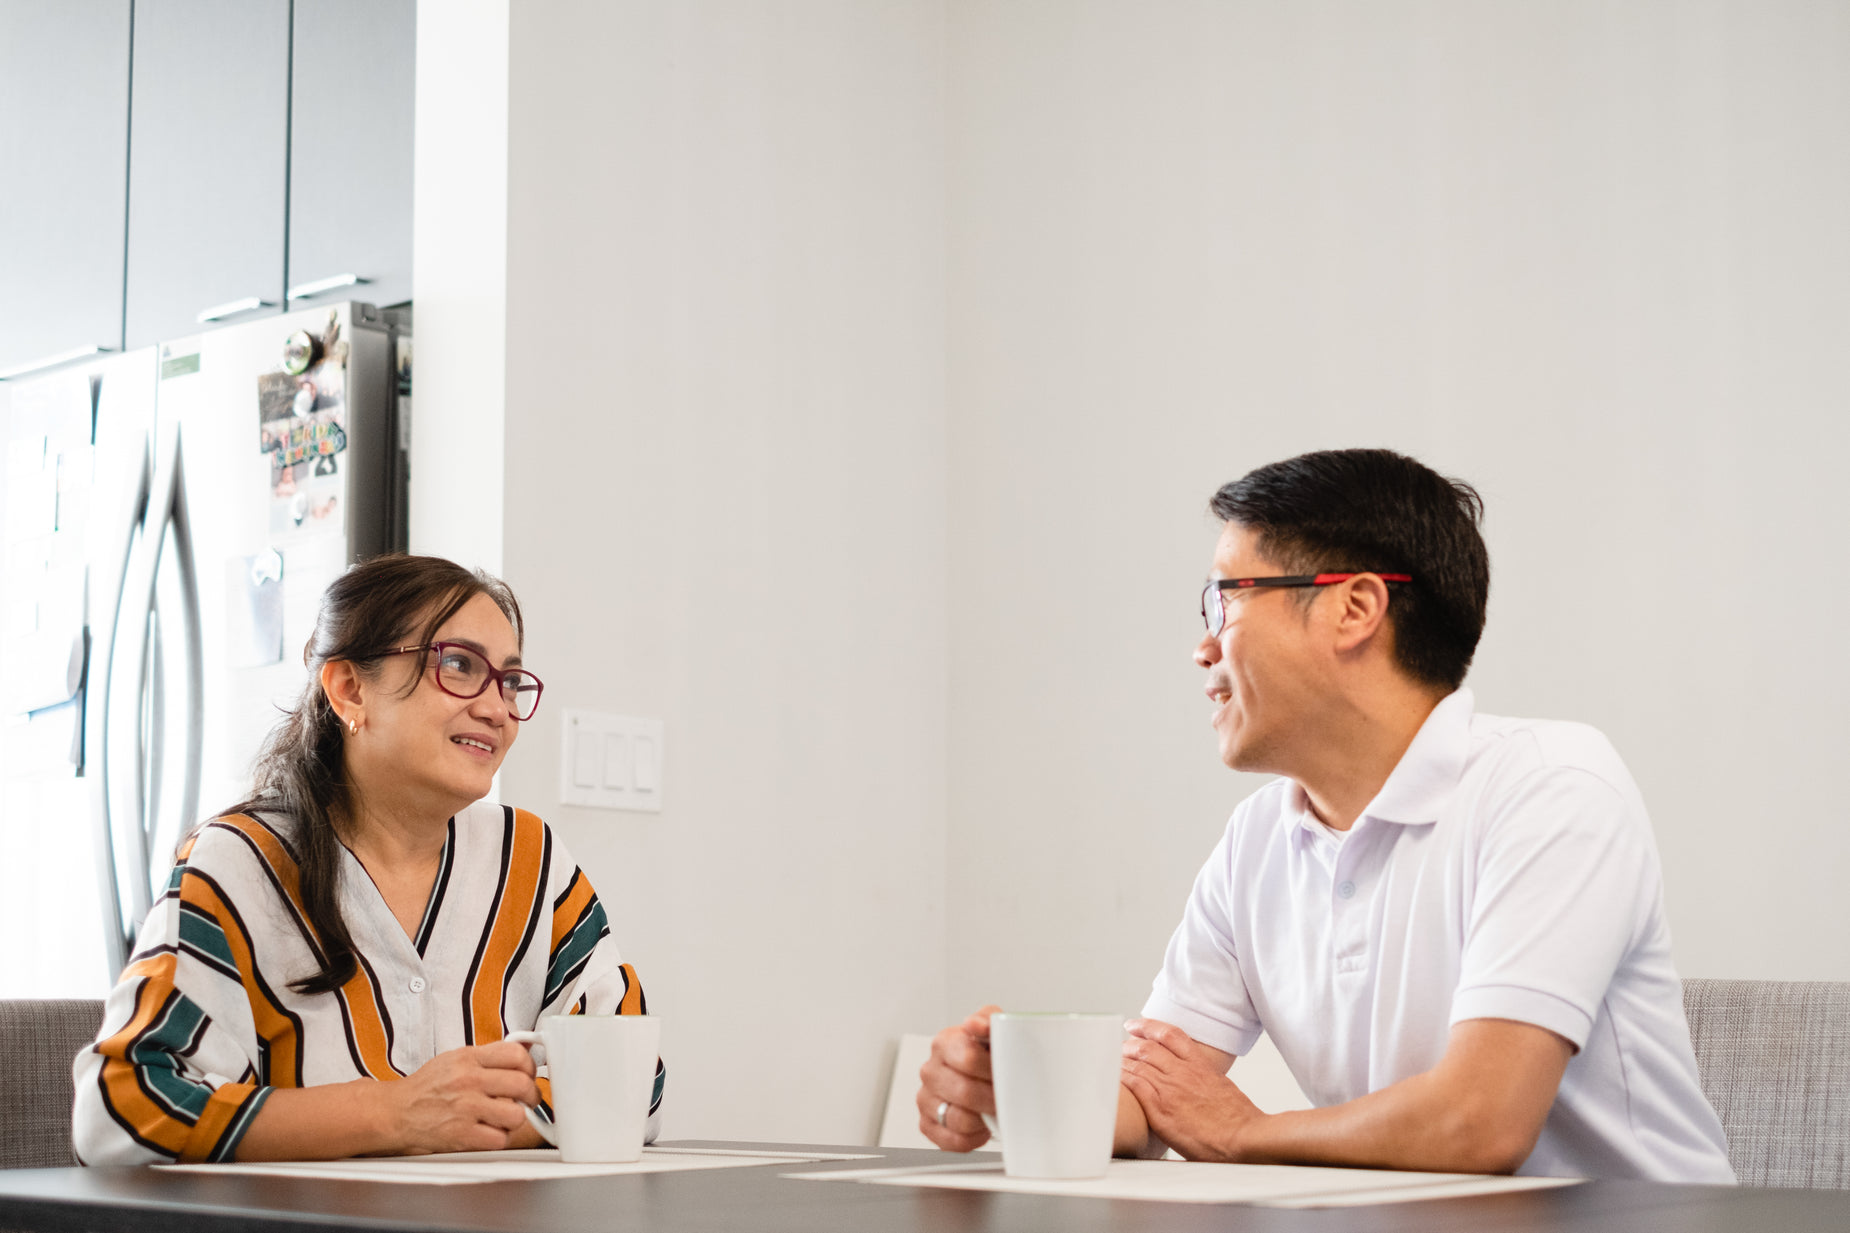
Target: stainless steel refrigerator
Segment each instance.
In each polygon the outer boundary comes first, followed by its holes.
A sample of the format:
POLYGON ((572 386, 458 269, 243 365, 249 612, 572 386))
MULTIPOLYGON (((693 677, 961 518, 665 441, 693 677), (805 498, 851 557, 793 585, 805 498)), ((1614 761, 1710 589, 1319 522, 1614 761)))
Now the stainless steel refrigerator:
MULTIPOLYGON (((4 501, 0 508, 0 625, 20 658, 0 678, 0 816, 32 820, 27 856, 63 901, 79 896, 61 879, 75 859, 90 865, 107 979, 119 972, 150 902, 165 886, 177 842, 196 821, 245 797, 261 741, 307 682, 303 653, 322 591, 353 561, 405 546, 410 340, 368 304, 346 303, 287 314, 0 382, 0 442, 5 446, 4 501)), ((64 902, 34 907, 32 920, 4 919, 18 945, 20 928, 39 931, 54 952, 83 904, 64 902)))

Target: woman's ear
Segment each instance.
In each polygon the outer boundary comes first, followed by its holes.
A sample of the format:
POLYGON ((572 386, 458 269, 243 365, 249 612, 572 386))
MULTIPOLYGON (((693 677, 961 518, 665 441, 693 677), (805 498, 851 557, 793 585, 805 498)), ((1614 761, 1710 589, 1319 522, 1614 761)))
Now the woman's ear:
POLYGON ((343 725, 355 733, 364 723, 364 682, 355 665, 348 660, 330 660, 324 664, 320 672, 320 684, 331 706, 343 725))

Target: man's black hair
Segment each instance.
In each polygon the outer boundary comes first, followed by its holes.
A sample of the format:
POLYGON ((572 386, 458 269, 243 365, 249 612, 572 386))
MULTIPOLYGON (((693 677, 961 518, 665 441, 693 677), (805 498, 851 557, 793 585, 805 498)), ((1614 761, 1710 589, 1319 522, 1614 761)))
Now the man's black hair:
POLYGON ((1256 532, 1259 552, 1287 573, 1390 572, 1411 574, 1412 583, 1390 583, 1389 614, 1398 664, 1420 682, 1455 689, 1463 682, 1485 624, 1490 560, 1479 530, 1483 500, 1468 483, 1444 477, 1410 457, 1379 448, 1314 452, 1264 466, 1219 489, 1209 504, 1215 516, 1256 532))

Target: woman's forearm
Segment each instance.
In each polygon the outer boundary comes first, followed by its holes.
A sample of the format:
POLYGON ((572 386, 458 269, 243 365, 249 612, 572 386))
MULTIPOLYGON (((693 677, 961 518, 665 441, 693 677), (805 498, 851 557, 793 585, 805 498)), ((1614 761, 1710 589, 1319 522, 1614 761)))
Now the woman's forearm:
MULTIPOLYGON (((362 1079, 339 1084, 273 1090, 240 1142, 234 1156, 241 1161, 318 1160, 373 1155, 413 1154, 433 1150, 478 1150, 491 1145, 478 1142, 447 1144, 435 1149, 417 1144, 396 1113, 394 1083, 362 1079)), ((504 1146, 509 1149, 543 1147, 545 1142, 532 1127, 524 1123, 507 1132, 504 1146)))
POLYGON ((241 1139, 234 1156, 242 1161, 337 1159, 372 1154, 388 1154, 401 1150, 392 1131, 384 1084, 370 1078, 343 1083, 273 1090, 241 1139))

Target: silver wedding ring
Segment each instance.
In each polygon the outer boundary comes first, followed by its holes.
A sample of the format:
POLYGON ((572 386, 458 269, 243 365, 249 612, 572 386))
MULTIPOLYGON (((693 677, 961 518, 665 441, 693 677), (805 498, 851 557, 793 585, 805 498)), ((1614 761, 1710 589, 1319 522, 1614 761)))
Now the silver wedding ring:
POLYGON ((950 1105, 950 1101, 941 1101, 936 1111, 935 1118, 938 1124, 942 1127, 946 1126, 946 1116, 950 1105))

